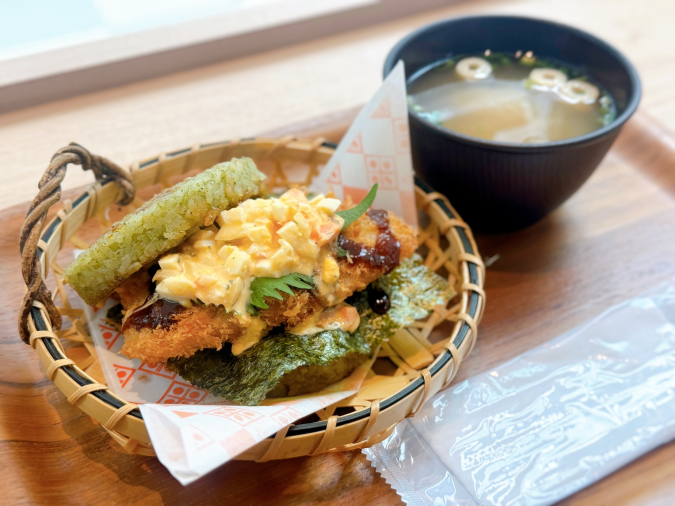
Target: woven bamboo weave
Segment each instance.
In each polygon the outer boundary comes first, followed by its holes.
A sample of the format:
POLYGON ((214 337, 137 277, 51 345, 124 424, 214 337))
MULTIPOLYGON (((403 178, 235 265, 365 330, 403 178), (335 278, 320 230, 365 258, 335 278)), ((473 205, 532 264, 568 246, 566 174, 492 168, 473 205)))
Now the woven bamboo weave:
MULTIPOLYGON (((20 315, 19 328, 22 338, 37 351, 48 376, 72 403, 101 423, 106 431, 128 452, 143 455, 155 455, 138 406, 118 397, 106 386, 84 316, 62 278, 64 259, 58 255, 67 244, 84 249, 90 242, 80 233, 94 222, 101 223, 99 234, 123 215, 136 209, 156 193, 183 178, 235 157, 250 156, 268 176, 267 187, 274 192, 298 185, 308 185, 334 152, 334 147, 321 139, 303 140, 288 136, 283 138, 257 138, 201 145, 161 155, 133 164, 127 171, 75 144, 57 152, 39 184, 40 192, 32 204, 21 233, 22 268, 27 290, 20 315), (60 185, 68 164, 80 164, 84 170, 93 170, 97 181, 73 202, 66 201, 46 225, 48 210, 61 199, 60 185), (51 292, 45 285, 52 279, 51 292)), ((360 392, 355 396, 317 413, 318 421, 287 427, 240 455, 239 459, 263 461, 368 447, 385 439, 403 418, 414 415, 425 400, 450 384, 462 362, 473 348, 485 304, 484 280, 485 270, 470 229, 444 197, 417 180, 415 195, 420 218, 419 249, 428 267, 445 277, 459 293, 446 307, 437 307, 429 317, 412 325, 399 341, 384 342, 378 353, 378 360, 390 364, 388 375, 370 372, 360 392)))

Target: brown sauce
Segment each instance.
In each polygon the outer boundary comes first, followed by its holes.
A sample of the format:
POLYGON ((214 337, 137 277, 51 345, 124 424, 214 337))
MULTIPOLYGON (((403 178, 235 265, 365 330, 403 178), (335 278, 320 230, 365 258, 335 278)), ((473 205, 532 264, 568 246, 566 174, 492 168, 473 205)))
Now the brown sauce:
POLYGON ((159 299, 152 304, 133 311, 131 315, 125 320, 122 330, 124 331, 133 325, 139 331, 143 328, 169 328, 176 320, 175 315, 181 312, 186 308, 179 303, 164 299, 159 299))
POLYGON ((370 218, 378 227, 378 236, 374 247, 369 248, 361 244, 346 238, 342 235, 338 235, 338 246, 348 252, 353 262, 354 261, 366 262, 375 267, 384 268, 386 274, 390 272, 398 266, 400 261, 400 243, 396 238, 390 228, 387 216, 387 211, 383 210, 374 210, 370 209, 367 213, 370 218))

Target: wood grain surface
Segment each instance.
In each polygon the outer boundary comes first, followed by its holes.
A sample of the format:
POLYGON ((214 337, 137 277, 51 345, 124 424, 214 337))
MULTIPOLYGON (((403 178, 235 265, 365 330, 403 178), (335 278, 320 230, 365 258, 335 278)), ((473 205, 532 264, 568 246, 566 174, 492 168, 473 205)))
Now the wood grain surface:
MULTIPOLYGON (((611 306, 675 275, 675 176, 670 169, 675 158, 675 141, 654 120, 639 114, 627 126, 612 151, 586 185, 562 207, 540 223, 516 234, 477 237, 482 256, 494 259, 487 276, 488 306, 472 357, 464 362, 457 381, 488 369, 587 320, 611 306)), ((16 241, 27 206, 22 204, 0 213, 5 232, 0 238, 0 277, 7 301, 0 316, 4 336, 0 345, 3 367, 0 371, 0 483, 2 504, 142 504, 146 506, 158 504, 270 504, 391 505, 401 501, 359 452, 325 455, 265 463, 231 462, 191 486, 181 487, 156 459, 127 455, 97 423, 68 403, 60 392, 46 379, 34 351, 20 341, 16 329, 16 309, 23 292, 16 241)), ((670 505, 675 494, 675 442, 650 453, 563 502, 570 505, 670 505)), ((299 132, 309 136, 323 135, 337 141, 342 131, 334 125, 348 125, 354 110, 318 121, 298 124, 275 133, 299 132)))

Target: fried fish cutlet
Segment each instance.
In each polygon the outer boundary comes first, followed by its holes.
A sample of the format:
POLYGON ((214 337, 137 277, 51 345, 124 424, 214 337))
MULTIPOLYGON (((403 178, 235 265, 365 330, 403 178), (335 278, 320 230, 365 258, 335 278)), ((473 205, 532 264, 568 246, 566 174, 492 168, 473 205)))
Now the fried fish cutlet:
MULTIPOLYGON (((234 315, 214 306, 196 306, 189 308, 182 308, 162 326, 150 327, 141 327, 125 324, 124 334, 125 338, 123 353, 133 358, 138 358, 151 363, 163 362, 173 357, 188 357, 201 349, 210 348, 220 349, 224 342, 235 342, 244 336, 246 329, 234 315)), ((265 297, 269 307, 258 311, 261 320, 270 328, 279 326, 290 327, 298 326, 326 307, 343 300, 357 291, 362 290, 388 270, 388 266, 375 264, 368 258, 340 257, 338 261, 340 274, 334 296, 331 301, 310 290, 293 289, 294 296, 283 294, 283 300, 265 297)), ((375 250, 383 233, 389 233, 397 244, 394 264, 413 255, 417 245, 415 231, 392 213, 377 211, 381 214, 365 214, 341 232, 345 238, 367 250, 375 250)), ((151 282, 149 274, 144 270, 126 281, 117 290, 127 314, 142 305, 149 296, 151 282)))
POLYGON ((163 363, 170 357, 187 357, 204 348, 221 348, 224 342, 231 342, 242 336, 245 329, 234 315, 227 313, 224 309, 213 306, 196 306, 189 308, 168 301, 158 300, 146 306, 146 301, 150 301, 152 284, 149 269, 143 269, 133 275, 116 289, 126 316, 122 329, 124 334, 123 353, 132 358, 138 358, 149 364, 163 363))
MULTIPOLYGON (((140 359, 144 362, 150 364, 164 363, 169 357, 189 357, 201 349, 210 348, 220 349, 225 342, 233 342, 245 334, 246 329, 232 313, 227 313, 224 307, 208 306, 197 306, 190 308, 182 308, 167 318, 168 326, 160 324, 155 327, 130 325, 124 331, 125 342, 121 352, 128 356, 140 359)), ((153 309, 162 310, 161 299, 153 309)))
MULTIPOLYGON (((373 281, 387 272, 386 266, 379 266, 367 261, 361 261, 348 257, 338 258, 338 264, 340 268, 340 276, 335 296, 337 300, 343 300, 355 292, 363 290, 373 281)), ((368 213, 360 217, 342 232, 343 237, 370 250, 376 247, 378 240, 382 235, 382 227, 378 225, 368 213)), ((395 260, 396 265, 403 259, 411 257, 417 248, 417 238, 415 230, 392 213, 386 212, 386 218, 389 230, 399 245, 398 256, 395 260)))

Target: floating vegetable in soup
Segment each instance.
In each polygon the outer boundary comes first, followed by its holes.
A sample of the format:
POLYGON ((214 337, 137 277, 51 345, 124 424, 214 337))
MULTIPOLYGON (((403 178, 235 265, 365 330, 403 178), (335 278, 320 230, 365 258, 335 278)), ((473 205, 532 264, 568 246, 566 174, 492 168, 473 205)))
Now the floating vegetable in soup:
POLYGON ((423 69, 411 78, 409 85, 409 103, 411 110, 421 117, 457 133, 500 142, 521 143, 542 143, 582 136, 610 123, 615 118, 615 108, 611 97, 602 89, 577 71, 535 58, 531 52, 511 56, 487 52, 480 57, 473 56, 440 62, 423 69))

